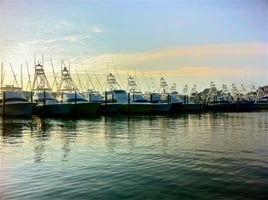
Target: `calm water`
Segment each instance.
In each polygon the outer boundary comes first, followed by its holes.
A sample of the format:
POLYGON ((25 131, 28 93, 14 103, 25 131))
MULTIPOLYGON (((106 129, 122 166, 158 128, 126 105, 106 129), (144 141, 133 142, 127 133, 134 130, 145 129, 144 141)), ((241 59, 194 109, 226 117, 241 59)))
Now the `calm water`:
POLYGON ((0 119, 0 199, 159 199, 263 199, 268 196, 268 112, 251 112, 249 113, 217 113, 191 114, 172 116, 128 116, 99 117, 84 119, 48 119, 42 120, 38 118, 26 119, 0 119))

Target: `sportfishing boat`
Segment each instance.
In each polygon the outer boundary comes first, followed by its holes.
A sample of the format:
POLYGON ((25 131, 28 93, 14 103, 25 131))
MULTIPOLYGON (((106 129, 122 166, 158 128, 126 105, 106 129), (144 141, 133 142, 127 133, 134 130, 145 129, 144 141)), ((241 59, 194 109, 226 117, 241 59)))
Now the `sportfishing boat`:
POLYGON ((203 111, 204 107, 204 105, 201 101, 201 97, 199 93, 197 92, 196 85, 194 84, 190 91, 190 93, 187 104, 184 104, 184 109, 189 112, 199 112, 203 111))
POLYGON ((142 96, 138 96, 138 92, 136 87, 135 89, 136 84, 133 77, 129 77, 128 82, 128 87, 130 91, 129 93, 125 90, 119 88, 121 88, 117 81, 116 80, 115 76, 111 73, 109 73, 107 77, 107 81, 108 89, 106 92, 106 98, 107 102, 120 104, 120 106, 118 112, 121 113, 150 113, 154 109, 154 105, 147 101, 146 100, 146 99, 142 100, 142 96))
POLYGON ((262 96, 264 97, 258 97, 254 103, 256 105, 256 109, 268 109, 268 97, 262 96))
POLYGON ((127 89, 127 90, 130 95, 130 97, 131 101, 136 102, 146 102, 146 103, 148 102, 144 97, 142 94, 142 93, 136 82, 135 78, 132 76, 128 76, 127 89))
POLYGON ((39 115, 42 116, 50 116, 54 117, 59 116, 63 116, 68 115, 72 107, 72 105, 64 103, 58 102, 56 98, 52 95, 52 90, 45 74, 43 66, 44 65, 38 64, 36 65, 35 66, 35 72, 32 90, 34 91, 33 100, 37 104, 33 110, 33 114, 39 115))
POLYGON ((11 116, 31 116, 35 103, 31 102, 29 102, 23 94, 22 89, 23 88, 12 86, 14 85, 7 85, 3 87, 1 87, 0 98, 0 115, 11 116))
POLYGON ((218 91, 214 82, 212 80, 210 83, 210 86, 206 101, 206 105, 208 110, 221 111, 226 111, 232 107, 232 101, 233 99, 227 89, 227 85, 223 84, 222 89, 222 91, 218 91))
POLYGON ((179 97, 181 99, 182 103, 181 108, 180 106, 180 111, 183 112, 201 112, 204 108, 204 104, 197 100, 197 95, 196 86, 194 85, 190 92, 190 95, 188 95, 188 86, 189 85, 185 84, 183 90, 183 95, 179 97))
POLYGON ((84 116, 97 114, 96 113, 101 103, 97 102, 90 102, 81 95, 78 91, 78 89, 70 75, 69 71, 66 66, 64 66, 61 71, 61 78, 57 91, 58 95, 57 96, 59 101, 65 103, 72 105, 71 109, 70 114, 76 116, 84 116))
POLYGON ((256 106, 255 101, 251 100, 246 97, 246 91, 245 87, 241 84, 240 89, 237 89, 235 85, 236 84, 232 84, 232 91, 231 89, 233 99, 232 100, 232 104, 229 110, 234 111, 251 111, 257 107, 257 104, 256 106))
POLYGON ((254 101, 255 106, 256 104, 256 109, 268 109, 268 86, 259 87, 256 91, 256 89, 254 85, 251 85, 250 90, 246 95, 247 97, 250 101, 254 101))
POLYGON ((171 104, 166 102, 161 99, 160 94, 161 93, 153 92, 145 92, 145 98, 154 105, 155 105, 155 108, 153 110, 154 113, 166 113, 170 112, 171 108, 171 104))
POLYGON ((87 100, 90 102, 94 102, 103 103, 104 101, 104 99, 102 95, 97 91, 92 89, 88 89, 87 91, 82 93, 81 95, 87 100))
POLYGON ((45 90, 43 91, 35 92, 34 96, 33 97, 33 101, 37 103, 33 113, 34 114, 42 116, 50 116, 54 117, 59 116, 65 116, 69 115, 72 105, 70 104, 59 102, 58 101, 52 94, 49 90, 45 90))
POLYGON ((170 112, 173 113, 179 113, 181 109, 182 102, 179 97, 178 92, 176 90, 176 86, 175 82, 171 87, 169 92, 169 87, 166 81, 162 76, 160 79, 160 98, 163 102, 171 104, 170 112))
MULTIPOLYGON (((229 91, 228 93, 227 86, 225 85, 224 84, 221 91, 217 91, 214 81, 210 83, 210 88, 207 99, 207 109, 215 111, 225 111, 223 112, 230 111, 250 111, 255 108, 254 101, 249 101, 242 92, 238 90, 234 84, 232 84, 232 93, 231 95, 229 91)), ((243 86, 242 85, 242 90, 244 90, 243 86)))
MULTIPOLYGON (((90 102, 100 103, 100 105, 97 111, 98 114, 107 114, 116 113, 121 105, 116 103, 108 103, 104 98, 98 91, 91 89, 90 88, 87 92, 83 92, 82 95, 90 102)), ((105 94, 104 95, 105 97, 105 94)))

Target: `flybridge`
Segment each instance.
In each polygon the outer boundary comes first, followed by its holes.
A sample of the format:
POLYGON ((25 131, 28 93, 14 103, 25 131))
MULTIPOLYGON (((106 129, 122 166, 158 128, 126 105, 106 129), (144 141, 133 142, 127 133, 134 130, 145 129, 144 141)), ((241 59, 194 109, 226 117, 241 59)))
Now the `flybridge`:
POLYGON ((65 65, 61 71, 61 79, 57 89, 58 92, 63 91, 77 91, 78 89, 71 76, 70 75, 69 71, 65 65))
POLYGON ((38 90, 46 91, 51 90, 52 90, 52 89, 49 83, 43 68, 43 64, 42 66, 39 62, 36 66, 35 64, 35 71, 33 83, 32 88, 33 91, 38 90))

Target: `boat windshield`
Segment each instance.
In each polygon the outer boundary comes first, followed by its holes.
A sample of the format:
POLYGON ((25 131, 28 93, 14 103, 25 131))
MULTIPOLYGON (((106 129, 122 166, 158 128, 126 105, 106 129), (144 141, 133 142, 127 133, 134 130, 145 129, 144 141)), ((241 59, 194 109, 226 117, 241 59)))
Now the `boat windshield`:
POLYGON ((41 99, 34 99, 35 102, 44 102, 44 100, 47 101, 53 101, 57 102, 57 100, 53 98, 44 98, 46 99, 43 98, 41 99))
POLYGON ((86 102, 88 101, 82 98, 75 98, 77 99, 73 98, 69 98, 71 99, 67 99, 66 102, 76 102, 74 101, 81 102, 86 102))
MULTIPOLYGON (((27 100, 23 98, 8 98, 4 100, 6 101, 4 102, 16 102, 14 101, 19 102, 17 101, 22 102, 27 102, 27 100)), ((1 103, 4 101, 1 99, 0 102, 1 103)))
POLYGON ((114 90, 114 93, 119 94, 125 94, 127 92, 124 90, 114 90))

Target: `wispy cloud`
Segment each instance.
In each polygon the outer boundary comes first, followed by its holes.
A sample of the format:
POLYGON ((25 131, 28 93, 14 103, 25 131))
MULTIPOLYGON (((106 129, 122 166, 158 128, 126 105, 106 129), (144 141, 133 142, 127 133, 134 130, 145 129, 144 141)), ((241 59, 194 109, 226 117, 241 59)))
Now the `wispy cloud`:
POLYGON ((62 26, 69 27, 71 26, 71 23, 65 20, 63 20, 58 23, 62 26))
POLYGON ((94 27, 93 28, 93 32, 96 33, 102 33, 103 32, 103 28, 96 26, 94 27))
POLYGON ((120 74, 135 73, 142 74, 148 77, 159 77, 163 75, 174 78, 188 80, 193 78, 197 79, 199 78, 204 80, 217 78, 218 79, 229 79, 230 77, 236 80, 250 78, 256 76, 261 81, 265 81, 265 70, 267 71, 267 43, 252 42, 254 43, 228 44, 221 44, 186 47, 177 47, 153 51, 124 54, 105 54, 83 59, 81 63, 82 66, 90 70, 99 71, 107 71, 116 69, 120 74))
POLYGON ((231 70, 226 70, 222 68, 217 68, 205 66, 183 66, 185 67, 181 67, 179 71, 178 69, 178 74, 180 74, 180 76, 189 77, 205 77, 209 78, 214 77, 220 77, 218 76, 225 77, 231 76, 234 77, 241 78, 243 77, 252 75, 252 73, 256 73, 255 70, 256 69, 245 70, 239 66, 238 66, 230 71, 231 70))
POLYGON ((144 61, 144 62, 148 61, 165 60, 173 58, 182 57, 200 57, 223 56, 241 56, 266 55, 267 53, 267 44, 265 43, 254 42, 254 43, 231 44, 225 44, 205 45, 201 46, 181 47, 177 47, 165 49, 162 49, 158 51, 145 52, 139 57, 140 61, 144 61))
POLYGON ((91 36, 89 35, 72 35, 68 36, 63 37, 62 41, 63 39, 63 41, 74 42, 80 42, 87 39, 91 38, 91 36))
MULTIPOLYGON (((221 44, 209 45, 186 47, 177 47, 164 49, 153 51, 132 53, 126 54, 105 54, 93 57, 94 58, 86 59, 82 62, 87 63, 97 64, 96 63, 105 65, 108 63, 112 64, 129 65, 133 66, 143 64, 142 68, 145 69, 147 64, 153 64, 157 65, 169 62, 174 59, 179 61, 173 64, 178 66, 180 64, 184 65, 183 62, 179 62, 184 58, 187 58, 193 60, 196 58, 203 58, 209 60, 210 58, 217 57, 225 58, 230 57, 242 57, 244 58, 252 56, 252 57, 259 56, 263 57, 267 56, 267 43, 261 43, 255 42, 253 43, 229 44, 221 44)), ((163 65, 162 68, 167 69, 163 65)), ((226 59, 225 62, 229 62, 226 59)))
POLYGON ((51 38, 44 39, 42 40, 40 39, 36 40, 32 40, 18 43, 19 46, 25 46, 36 45, 47 44, 51 44, 55 43, 55 44, 63 42, 78 43, 84 40, 91 38, 92 37, 88 34, 82 34, 80 35, 69 35, 61 37, 51 38))

